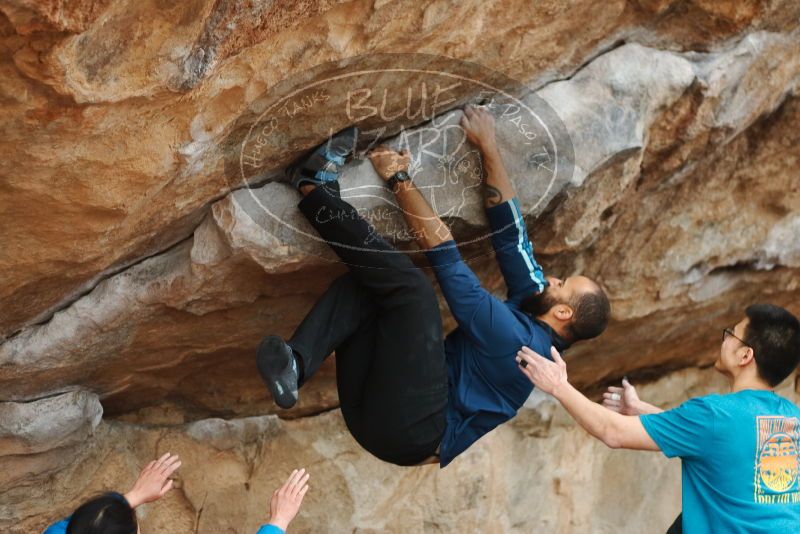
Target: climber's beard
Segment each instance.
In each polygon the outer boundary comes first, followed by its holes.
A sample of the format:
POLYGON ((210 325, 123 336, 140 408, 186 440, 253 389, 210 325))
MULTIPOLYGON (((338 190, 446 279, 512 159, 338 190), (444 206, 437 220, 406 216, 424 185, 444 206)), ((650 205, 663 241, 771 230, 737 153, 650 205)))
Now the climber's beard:
POLYGON ((535 317, 540 317, 545 315, 555 306, 560 303, 551 290, 550 286, 548 286, 540 293, 529 296, 524 299, 521 305, 522 310, 535 317))

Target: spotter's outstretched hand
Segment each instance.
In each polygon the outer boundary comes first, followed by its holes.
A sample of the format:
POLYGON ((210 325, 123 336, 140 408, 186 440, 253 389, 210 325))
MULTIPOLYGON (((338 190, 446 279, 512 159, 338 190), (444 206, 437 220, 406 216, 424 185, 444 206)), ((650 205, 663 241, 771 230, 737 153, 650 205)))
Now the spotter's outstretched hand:
POLYGON ((516 358, 521 370, 535 386, 542 391, 551 395, 555 395, 559 388, 568 383, 566 364, 555 347, 551 347, 552 361, 540 355, 528 347, 524 346, 517 354, 516 358))
POLYGON ((602 404, 607 408, 623 415, 641 415, 639 408, 640 400, 636 391, 635 387, 628 382, 626 377, 622 382, 622 387, 611 386, 603 395, 603 399, 602 404))
POLYGON ((173 481, 169 477, 180 467, 181 463, 178 455, 172 455, 168 452, 158 459, 147 464, 144 469, 140 472, 139 476, 131 490, 125 494, 125 497, 131 507, 134 508, 146 503, 152 502, 161 498, 173 487, 173 481))
POLYGON ((307 484, 310 475, 303 469, 295 469, 291 474, 284 484, 273 493, 270 502, 271 517, 269 523, 278 527, 285 531, 290 523, 296 516, 302 503, 304 497, 309 488, 307 484))

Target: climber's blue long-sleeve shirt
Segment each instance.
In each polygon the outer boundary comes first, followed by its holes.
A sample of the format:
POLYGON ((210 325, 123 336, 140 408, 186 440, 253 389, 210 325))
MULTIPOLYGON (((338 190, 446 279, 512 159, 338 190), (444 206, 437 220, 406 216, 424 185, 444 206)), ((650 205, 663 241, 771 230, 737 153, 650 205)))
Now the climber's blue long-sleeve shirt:
POLYGON ((477 277, 463 261, 454 241, 450 240, 425 252, 434 270, 442 292, 458 325, 445 339, 445 351, 448 367, 449 395, 446 419, 447 425, 440 447, 440 466, 444 467, 486 433, 513 417, 531 393, 532 384, 518 368, 515 358, 517 352, 524 345, 549 358, 551 345, 562 351, 567 345, 548 325, 536 320, 521 310, 520 305, 525 297, 543 291, 547 285, 542 269, 535 260, 517 198, 486 209, 496 259, 508 289, 507 300, 503 302, 484 289, 477 277))

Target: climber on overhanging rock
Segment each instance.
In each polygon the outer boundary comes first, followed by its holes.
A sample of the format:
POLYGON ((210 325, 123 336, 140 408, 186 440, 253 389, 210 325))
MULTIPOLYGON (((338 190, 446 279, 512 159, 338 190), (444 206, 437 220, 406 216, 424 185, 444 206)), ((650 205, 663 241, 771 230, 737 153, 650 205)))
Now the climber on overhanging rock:
POLYGON ((800 525, 800 407, 774 393, 775 388, 795 371, 800 361, 800 321, 787 310, 773 305, 759 304, 747 307, 742 319, 732 328, 723 328, 720 352, 713 367, 728 379, 731 393, 709 395, 692 399, 671 410, 665 411, 640 401, 634 389, 627 382, 623 390, 613 389, 605 396, 604 407, 588 399, 568 383, 566 365, 554 348, 551 361, 525 346, 517 356, 523 374, 539 389, 554 396, 584 429, 610 447, 663 452, 668 457, 680 457, 682 461, 682 517, 667 532, 708 533, 797 532, 800 525))
POLYGON ((287 341, 277 336, 264 337, 257 351, 258 368, 279 407, 288 408, 297 402, 299 386, 307 382, 328 355, 336 351, 337 388, 344 420, 355 439, 377 458, 403 466, 439 461, 442 468, 489 431, 513 417, 532 391, 531 385, 518 371, 514 355, 525 344, 547 353, 553 344, 562 351, 572 342, 597 336, 604 330, 609 318, 609 302, 600 287, 587 278, 576 276, 563 280, 545 277, 535 260, 518 202, 498 152, 493 117, 481 108, 466 108, 461 123, 469 141, 480 148, 486 168, 485 203, 497 259, 508 288, 508 301, 501 301, 482 288, 478 279, 462 260, 453 237, 408 176, 410 154, 405 149, 399 153, 380 145, 367 154, 378 174, 394 192, 406 222, 434 270, 458 327, 443 340, 441 319, 435 291, 424 273, 404 254, 391 247, 338 193, 338 169, 353 150, 357 129, 349 128, 288 169, 287 176, 305 197, 298 203, 301 211, 349 268, 349 272, 334 281, 287 341))

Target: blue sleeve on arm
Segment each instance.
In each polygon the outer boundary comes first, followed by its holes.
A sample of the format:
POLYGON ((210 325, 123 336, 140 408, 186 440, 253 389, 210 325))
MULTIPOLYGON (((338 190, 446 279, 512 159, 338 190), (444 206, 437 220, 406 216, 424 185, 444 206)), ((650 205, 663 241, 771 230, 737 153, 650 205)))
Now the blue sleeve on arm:
POLYGON ((498 264, 508 289, 507 299, 517 305, 528 295, 542 292, 548 284, 541 267, 535 260, 532 244, 529 239, 526 227, 517 198, 517 196, 505 202, 485 209, 491 232, 491 239, 498 264))
POLYGON ((643 426, 653 440, 667 457, 698 458, 709 454, 709 448, 714 432, 714 413, 709 401, 709 397, 699 397, 688 401, 673 409, 661 413, 639 416, 643 426))
POLYGON ((45 530, 43 534, 65 534, 67 531, 67 527, 69 522, 69 518, 62 520, 57 522, 51 525, 45 530))
POLYGON ((457 323, 484 354, 495 356, 504 356, 511 352, 517 352, 525 341, 526 331, 515 315, 506 305, 483 288, 474 272, 464 263, 454 240, 450 240, 424 252, 434 270, 442 292, 457 323))
POLYGON ((265 524, 260 527, 256 534, 284 534, 284 530, 274 525, 270 524, 265 524))

